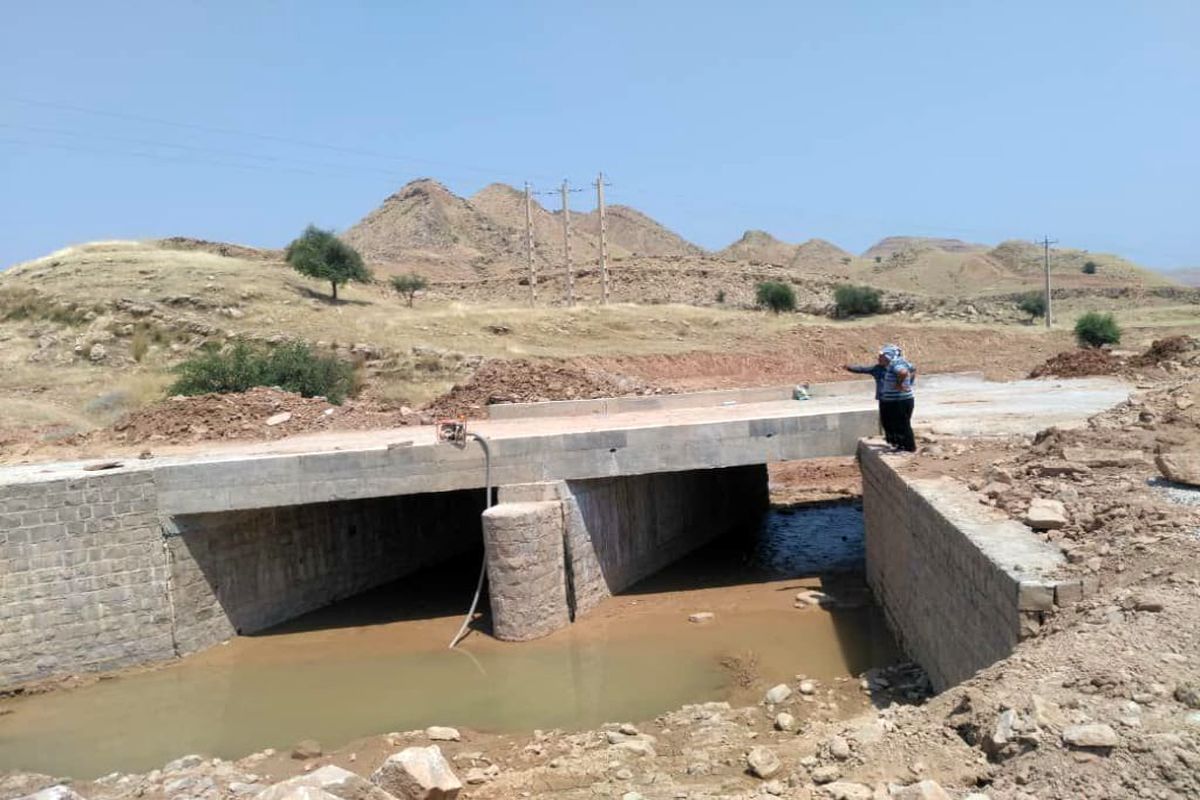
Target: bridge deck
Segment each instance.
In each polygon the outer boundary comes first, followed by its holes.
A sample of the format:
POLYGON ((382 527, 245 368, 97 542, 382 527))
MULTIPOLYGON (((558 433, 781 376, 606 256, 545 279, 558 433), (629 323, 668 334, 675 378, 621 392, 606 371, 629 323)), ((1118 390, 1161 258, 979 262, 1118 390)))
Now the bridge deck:
MULTIPOLYGON (((670 407, 573 416, 524 418, 510 408, 510 418, 473 422, 469 426, 493 442, 493 482, 498 485, 555 479, 572 479, 665 472, 852 454, 858 439, 875 433, 875 407, 869 383, 855 382, 844 391, 814 392, 813 400, 764 400, 760 389, 746 396, 757 402, 738 403, 727 394, 693 396, 697 406, 687 407, 688 400, 673 399, 670 407)), ((483 483, 483 455, 475 442, 461 448, 435 443, 431 427, 409 427, 387 430, 318 433, 271 442, 214 444, 144 460, 126 459, 112 472, 153 471, 160 514, 190 514, 480 487, 483 483)), ((972 435, 1036 431, 1044 426, 1073 424, 1128 397, 1129 387, 1113 379, 987 383, 975 376, 933 376, 923 381, 914 423, 946 433, 972 435)), ((78 460, 0 468, 0 486, 90 476, 78 460)))

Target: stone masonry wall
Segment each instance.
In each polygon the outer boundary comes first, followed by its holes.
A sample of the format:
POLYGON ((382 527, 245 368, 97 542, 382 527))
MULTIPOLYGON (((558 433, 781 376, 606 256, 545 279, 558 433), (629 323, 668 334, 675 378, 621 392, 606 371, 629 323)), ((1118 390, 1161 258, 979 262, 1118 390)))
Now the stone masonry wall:
POLYGON ((166 560, 156 516, 155 488, 150 472, 123 472, 65 480, 16 483, 0 486, 0 688, 72 672, 106 670, 167 658, 174 655, 166 583, 166 560))
MULTIPOLYGON (((618 593, 667 566, 698 547, 756 518, 769 504, 768 476, 765 464, 725 468, 574 481, 567 482, 583 522, 608 593, 618 593)), ((586 578, 584 564, 575 570, 586 578)))
POLYGON ((951 479, 926 480, 907 478, 896 471, 897 462, 865 442, 858 449, 863 478, 867 579, 903 649, 925 669, 938 692, 967 678, 980 669, 1010 654, 1025 630, 1053 610, 1057 582, 1050 576, 1061 562, 1061 555, 1022 525, 980 504, 974 493, 951 479))
POLYGON ((518 641, 547 634, 594 608, 602 599, 618 593, 720 535, 754 523, 769 501, 766 465, 736 467, 573 481, 557 481, 501 487, 500 504, 485 514, 484 524, 494 631, 499 638, 518 641))
POLYGON ((238 634, 254 633, 304 613, 383 584, 471 549, 481 543, 480 514, 485 503, 482 490, 461 491, 176 517, 168 523, 178 647, 184 653, 201 649, 238 634))

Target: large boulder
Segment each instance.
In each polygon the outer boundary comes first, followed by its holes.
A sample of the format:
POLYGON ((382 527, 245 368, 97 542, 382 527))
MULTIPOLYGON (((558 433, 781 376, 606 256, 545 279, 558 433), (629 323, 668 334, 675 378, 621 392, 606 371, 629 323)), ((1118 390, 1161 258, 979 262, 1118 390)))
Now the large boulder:
POLYGON ((371 781, 387 792, 404 800, 455 800, 462 788, 462 784, 452 770, 438 746, 433 745, 426 747, 410 747, 389 757, 372 775, 371 781))
POLYGON ((1173 482, 1195 486, 1200 486, 1200 452, 1193 453, 1173 453, 1161 454, 1156 457, 1156 463, 1160 472, 1164 477, 1173 482))
POLYGON ((395 800, 390 794, 359 775, 337 766, 328 765, 313 771, 276 784, 266 789, 255 796, 254 800, 287 800, 298 797, 292 793, 301 788, 317 790, 340 800, 395 800))

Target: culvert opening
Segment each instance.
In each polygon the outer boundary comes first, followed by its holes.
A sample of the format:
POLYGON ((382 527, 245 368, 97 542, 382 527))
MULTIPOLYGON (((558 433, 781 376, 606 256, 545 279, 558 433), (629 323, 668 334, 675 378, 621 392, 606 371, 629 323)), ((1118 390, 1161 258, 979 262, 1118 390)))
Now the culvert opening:
POLYGON ((175 636, 183 653, 198 650, 236 634, 255 635, 385 623, 452 613, 455 590, 463 613, 471 592, 458 584, 472 583, 483 553, 479 519, 484 506, 483 490, 463 490, 175 517, 165 541, 171 570, 175 636))

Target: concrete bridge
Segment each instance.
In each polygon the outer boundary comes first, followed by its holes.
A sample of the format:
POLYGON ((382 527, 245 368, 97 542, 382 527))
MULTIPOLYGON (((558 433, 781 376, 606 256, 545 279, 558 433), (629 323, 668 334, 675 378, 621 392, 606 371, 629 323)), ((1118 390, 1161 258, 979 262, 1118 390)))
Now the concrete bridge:
MULTIPOLYGON (((238 633, 251 633, 475 548, 480 544, 485 474, 481 447, 438 444, 430 427, 318 434, 269 443, 222 445, 94 470, 95 462, 36 464, 0 469, 0 687, 52 675, 154 661, 201 649, 238 633)), ((858 440, 876 433, 876 414, 869 381, 809 387, 808 399, 794 400, 792 388, 492 407, 490 419, 470 425, 491 442, 491 478, 501 503, 483 516, 494 631, 503 638, 521 639, 548 633, 700 545, 742 524, 767 504, 766 463, 854 453, 858 440)), ((933 376, 923 379, 916 423, 953 433, 1009 432, 1071 422, 1122 400, 1128 389, 1116 381, 985 383, 977 376, 933 376)))

